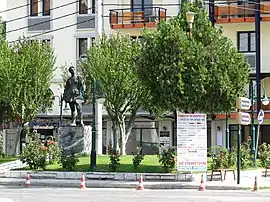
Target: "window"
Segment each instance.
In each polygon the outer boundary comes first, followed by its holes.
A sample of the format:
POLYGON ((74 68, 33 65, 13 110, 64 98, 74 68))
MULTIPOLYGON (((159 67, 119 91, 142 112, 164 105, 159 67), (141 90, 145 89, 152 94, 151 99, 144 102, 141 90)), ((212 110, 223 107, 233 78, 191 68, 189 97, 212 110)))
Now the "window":
POLYGON ((79 39, 78 40, 78 56, 80 57, 85 54, 87 53, 88 41, 88 39, 86 38, 81 38, 79 39))
POLYGON ((251 32, 238 32, 238 40, 237 38, 238 42, 237 41, 238 45, 238 51, 241 52, 245 53, 250 52, 255 52, 256 50, 255 33, 254 31, 249 31, 251 32))
POLYGON ((87 14, 88 12, 88 0, 80 0, 79 3, 79 14, 87 14))
POLYGON ((40 0, 30 0, 30 16, 38 16, 38 9, 39 5, 38 7, 39 1, 40 0))
POLYGON ((82 55, 87 54, 88 47, 91 46, 94 42, 95 38, 93 37, 88 38, 84 37, 86 38, 77 38, 77 58, 80 58, 82 55))
POLYGON ((144 10, 148 8, 148 9, 152 9, 153 5, 153 0, 131 0, 131 7, 133 11, 139 11, 144 10))
POLYGON ((152 10, 154 9, 153 6, 153 0, 131 0, 131 11, 135 12, 139 12, 143 11, 144 21, 148 22, 153 14, 154 11, 152 10))
POLYGON ((79 14, 84 14, 95 13, 95 0, 79 0, 79 14))
POLYGON ((50 6, 51 2, 50 0, 30 0, 30 16, 40 16, 38 15, 49 16, 50 14, 50 10, 51 10, 50 6))
POLYGON ((237 38, 238 50, 240 52, 244 53, 246 57, 248 62, 250 65, 251 71, 254 71, 256 68, 256 53, 255 55, 256 49, 255 32, 253 31, 247 31, 245 32, 238 32, 237 38))
POLYGON ((43 0, 43 16, 45 16, 50 15, 50 0, 43 0))

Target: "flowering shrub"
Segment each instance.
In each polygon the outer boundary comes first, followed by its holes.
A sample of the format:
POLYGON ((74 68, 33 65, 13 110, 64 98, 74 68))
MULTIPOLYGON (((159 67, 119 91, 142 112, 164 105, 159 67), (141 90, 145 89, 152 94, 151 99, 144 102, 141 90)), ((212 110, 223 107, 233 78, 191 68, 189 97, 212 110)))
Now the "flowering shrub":
POLYGON ((175 168, 176 162, 175 156, 175 152, 173 148, 167 148, 169 149, 164 149, 160 155, 158 155, 159 161, 162 165, 164 169, 165 172, 170 172, 175 168))
POLYGON ((144 154, 142 154, 142 148, 140 147, 141 148, 137 148, 136 153, 133 153, 133 157, 132 162, 133 160, 133 166, 135 171, 138 171, 138 169, 140 165, 144 158, 144 154))
MULTIPOLYGON (((251 146, 251 137, 249 136, 247 140, 248 141, 246 141, 242 143, 240 149, 241 147, 241 169, 245 169, 251 166, 252 165, 252 161, 251 148, 250 150, 251 146)), ((236 148, 235 150, 235 154, 237 152, 236 148)))
POLYGON ((45 146, 41 144, 37 133, 35 131, 30 133, 29 128, 26 128, 26 145, 23 149, 21 154, 20 159, 23 163, 27 163, 31 170, 32 169, 36 169, 40 168, 45 169, 46 167, 46 157, 47 153, 46 150, 47 150, 45 146))
POLYGON ((30 168, 35 170, 40 168, 44 170, 45 170, 47 165, 55 162, 59 157, 59 149, 55 142, 51 140, 47 141, 43 144, 40 142, 39 137, 36 131, 30 132, 28 127, 26 130, 26 145, 23 149, 21 154, 20 159, 23 163, 27 163, 30 168))
POLYGON ((212 169, 223 169, 234 167, 236 164, 236 157, 235 152, 231 152, 227 149, 225 147, 219 146, 215 146, 210 148, 208 155, 212 160, 211 170, 212 169))
POLYGON ((47 159, 49 164, 53 164, 57 162, 59 160, 61 153, 60 149, 57 144, 54 140, 53 137, 49 137, 46 142, 45 144, 46 144, 47 155, 47 159))
MULTIPOLYGON (((221 169, 232 168, 236 166, 237 158, 236 160, 237 154, 237 147, 233 148, 230 150, 222 146, 215 146, 210 148, 208 155, 212 160, 211 170, 212 169, 221 169)), ((251 166, 252 162, 252 157, 250 147, 251 141, 251 137, 248 137, 247 141, 243 142, 240 147, 241 149, 241 154, 240 152, 241 158, 241 169, 245 169, 251 166)))
POLYGON ((63 169, 70 171, 74 169, 76 165, 79 161, 78 155, 77 157, 73 152, 71 155, 67 155, 63 149, 61 152, 61 158, 59 159, 59 163, 60 163, 63 169))
POLYGON ((117 151, 113 149, 110 149, 109 152, 110 163, 109 164, 109 171, 114 172, 116 172, 120 166, 120 153, 117 151))
POLYGON ((258 148, 258 153, 261 164, 262 167, 269 166, 270 164, 270 144, 262 143, 264 144, 261 144, 258 148))

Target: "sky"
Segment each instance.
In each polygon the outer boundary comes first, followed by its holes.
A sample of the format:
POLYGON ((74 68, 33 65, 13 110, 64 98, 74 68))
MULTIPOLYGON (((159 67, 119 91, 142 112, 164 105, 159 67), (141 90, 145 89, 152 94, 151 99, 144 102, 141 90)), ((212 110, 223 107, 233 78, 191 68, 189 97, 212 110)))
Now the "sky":
MULTIPOLYGON (((3 11, 7 9, 6 7, 7 5, 7 0, 0 0, 0 11, 3 11)), ((0 13, 0 15, 5 21, 5 13, 0 13)))

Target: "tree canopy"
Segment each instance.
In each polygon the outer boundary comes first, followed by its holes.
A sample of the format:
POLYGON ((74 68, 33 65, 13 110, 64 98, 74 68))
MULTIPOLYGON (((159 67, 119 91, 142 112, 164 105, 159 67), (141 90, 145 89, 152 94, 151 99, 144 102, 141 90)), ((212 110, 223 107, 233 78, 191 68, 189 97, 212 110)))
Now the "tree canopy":
POLYGON ((139 53, 141 48, 139 41, 132 41, 130 37, 119 33, 108 36, 103 35, 88 51, 88 60, 82 65, 84 78, 86 82, 94 79, 102 84, 100 90, 104 93, 106 100, 104 105, 113 123, 114 138, 115 138, 114 144, 117 144, 119 138, 121 145, 121 150, 122 154, 125 154, 125 146, 130 133, 131 133, 132 125, 136 115, 137 110, 143 105, 145 99, 147 99, 147 92, 140 82, 136 73, 137 68, 135 60, 139 53), (128 125, 126 131, 125 122, 127 118, 128 125), (120 137, 116 136, 120 133, 120 137))
POLYGON ((0 57, 0 90, 1 88, 0 100, 1 106, 8 106, 11 120, 19 117, 25 122, 32 120, 37 114, 40 108, 43 112, 52 105, 52 91, 50 90, 51 80, 53 77, 55 59, 53 51, 50 45, 46 43, 41 43, 38 41, 31 41, 22 39, 12 45, 2 39, 0 42, 0 50, 1 48, 0 57))
POLYGON ((143 33, 143 44, 140 56, 137 61, 139 68, 138 74, 143 84, 150 90, 151 97, 152 99, 148 109, 156 112, 158 108, 162 111, 171 111, 176 109, 185 112, 201 112, 208 113, 227 112, 231 110, 235 104, 236 97, 242 95, 244 91, 244 87, 248 82, 248 77, 250 69, 247 61, 243 54, 239 53, 232 43, 230 39, 222 35, 222 30, 213 27, 210 22, 206 11, 200 0, 193 3, 184 1, 181 6, 181 11, 178 17, 165 22, 161 22, 156 30, 145 30, 143 33), (196 12, 191 37, 188 33, 188 25, 186 19, 186 11, 196 12))
POLYGON ((2 17, 0 17, 0 39, 2 37, 4 40, 6 37, 6 23, 7 22, 3 21, 2 17))

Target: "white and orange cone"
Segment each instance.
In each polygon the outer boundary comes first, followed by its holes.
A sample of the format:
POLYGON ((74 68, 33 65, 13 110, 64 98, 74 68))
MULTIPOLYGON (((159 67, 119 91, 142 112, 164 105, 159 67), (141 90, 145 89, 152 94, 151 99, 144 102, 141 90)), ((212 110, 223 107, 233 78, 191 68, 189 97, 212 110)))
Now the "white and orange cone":
POLYGON ((30 182, 30 174, 27 174, 25 183, 25 187, 30 187, 31 183, 30 182))
POLYGON ((138 179, 139 184, 138 185, 137 190, 143 190, 144 189, 143 182, 143 178, 141 173, 140 176, 138 179))
POLYGON ((203 173, 201 176, 201 182, 199 187, 199 191, 205 191, 206 188, 205 187, 203 176, 203 173))
POLYGON ((255 192, 259 190, 257 182, 257 176, 255 176, 254 186, 253 191, 255 192))
POLYGON ((86 188, 85 179, 85 175, 83 172, 81 176, 80 189, 85 189, 86 188))

